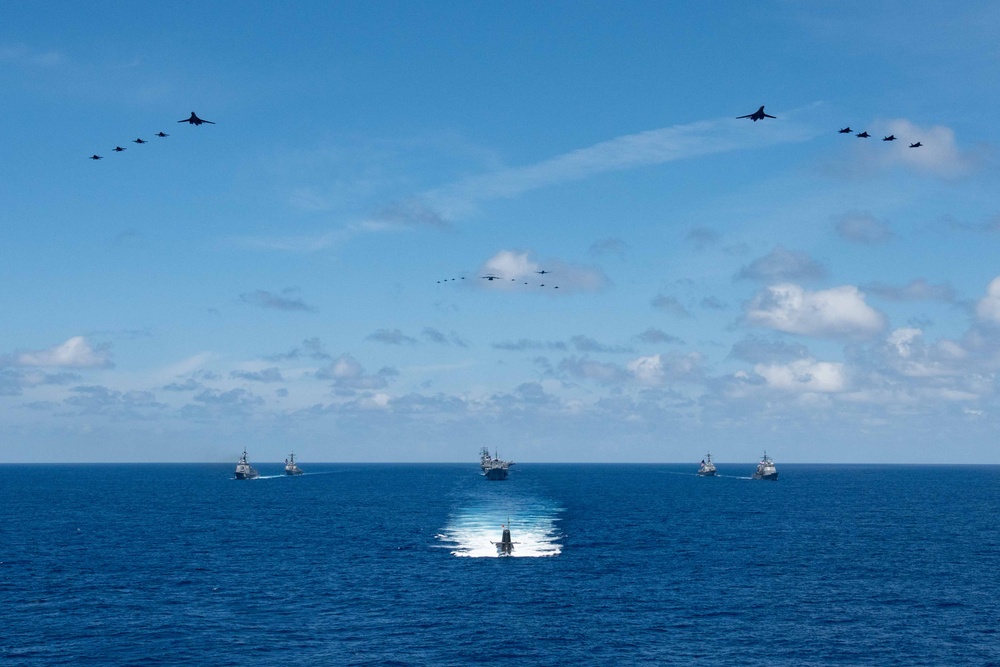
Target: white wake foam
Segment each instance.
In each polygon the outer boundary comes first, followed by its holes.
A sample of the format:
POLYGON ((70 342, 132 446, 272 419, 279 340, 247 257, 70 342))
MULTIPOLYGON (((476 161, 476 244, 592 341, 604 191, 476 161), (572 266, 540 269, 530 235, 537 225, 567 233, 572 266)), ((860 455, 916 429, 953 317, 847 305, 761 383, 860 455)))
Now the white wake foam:
POLYGON ((517 499, 511 503, 510 509, 478 505, 459 509, 449 519, 448 524, 437 537, 445 547, 450 548, 453 555, 463 557, 498 557, 496 547, 492 542, 500 541, 504 524, 510 523, 511 538, 515 544, 511 557, 532 557, 553 556, 561 553, 560 534, 557 526, 561 509, 551 504, 532 499, 517 499))

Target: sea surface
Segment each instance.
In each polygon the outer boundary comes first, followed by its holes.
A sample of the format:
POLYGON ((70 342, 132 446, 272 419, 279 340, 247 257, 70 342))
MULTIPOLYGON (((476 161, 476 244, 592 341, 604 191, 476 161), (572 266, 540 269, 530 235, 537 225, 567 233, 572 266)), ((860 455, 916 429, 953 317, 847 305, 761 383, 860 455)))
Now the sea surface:
POLYGON ((749 480, 754 464, 718 464, 719 478, 698 478, 695 465, 613 465, 519 464, 506 482, 489 482, 475 464, 325 464, 302 461, 303 477, 283 477, 281 464, 260 464, 261 479, 233 481, 233 465, 1 465, 0 479, 0 665, 478 665, 860 665, 1000 665, 1000 466, 779 465, 779 482, 749 480), (492 543, 510 520, 515 557, 498 557, 492 543))

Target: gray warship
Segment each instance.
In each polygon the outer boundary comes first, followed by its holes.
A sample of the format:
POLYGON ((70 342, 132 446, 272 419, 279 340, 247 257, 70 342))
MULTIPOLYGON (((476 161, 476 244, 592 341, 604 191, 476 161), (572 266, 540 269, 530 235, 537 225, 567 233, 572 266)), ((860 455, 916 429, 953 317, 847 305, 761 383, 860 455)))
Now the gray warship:
POLYGON ((294 452, 292 452, 289 458, 285 460, 285 474, 290 476, 299 475, 303 474, 303 472, 297 465, 295 461, 294 452))
POLYGON ((707 453, 705 459, 702 460, 697 474, 700 476, 716 476, 717 472, 710 453, 707 453))
POLYGON ((757 480, 765 480, 776 481, 778 478, 778 473, 776 470, 773 460, 769 458, 765 451, 763 456, 751 478, 757 480))
POLYGON ((258 471, 248 463, 246 450, 245 449, 235 469, 235 479, 241 480, 248 479, 256 479, 259 475, 258 471))
POLYGON ((509 474, 509 470, 510 466, 514 465, 514 462, 506 461, 499 459, 498 454, 491 455, 487 447, 481 448, 481 467, 483 474, 488 480, 495 481, 499 481, 506 480, 509 474))

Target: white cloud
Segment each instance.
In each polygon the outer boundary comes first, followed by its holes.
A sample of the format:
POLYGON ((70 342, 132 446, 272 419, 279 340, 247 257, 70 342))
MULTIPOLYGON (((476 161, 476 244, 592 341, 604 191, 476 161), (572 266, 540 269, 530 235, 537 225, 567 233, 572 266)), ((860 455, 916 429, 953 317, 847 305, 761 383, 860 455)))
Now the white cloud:
POLYGON ((405 335, 399 328, 390 330, 382 328, 366 336, 366 340, 382 343, 389 345, 416 344, 417 340, 411 336, 405 335))
POLYGON ((992 324, 1000 324, 1000 276, 992 280, 987 288, 986 296, 977 303, 976 310, 977 316, 983 321, 992 324))
POLYGON ((540 264, 530 259, 527 252, 520 253, 507 250, 502 250, 485 262, 482 269, 488 274, 493 274, 506 279, 514 279, 532 276, 540 269, 540 264))
POLYGON ((377 392, 369 396, 364 396, 357 400, 358 407, 370 410, 385 410, 389 408, 391 397, 387 394, 381 392, 377 392))
POLYGON ((662 384, 665 380, 685 381, 699 381, 703 379, 703 356, 697 352, 691 352, 686 354, 672 354, 666 355, 658 354, 639 357, 626 363, 626 368, 640 384, 651 386, 662 384))
POLYGON ((890 333, 886 340, 888 346, 884 362, 901 375, 908 378, 939 378, 947 376, 967 376, 967 370, 963 363, 968 357, 966 350, 956 342, 944 338, 929 346, 925 343, 922 330, 917 328, 899 328, 890 333))
POLYGON ((660 293, 652 301, 652 305, 656 308, 669 314, 678 317, 691 317, 691 313, 680 301, 676 296, 660 293))
POLYGON ((558 370, 577 378, 590 380, 609 385, 618 384, 628 378, 617 364, 611 363, 598 362, 587 358, 567 357, 558 364, 558 370))
POLYGON ((261 308, 288 311, 297 311, 314 312, 315 308, 307 304, 300 298, 292 296, 297 290, 293 288, 286 288, 279 294, 261 290, 250 293, 244 293, 240 295, 240 302, 255 305, 261 308))
POLYGON ((743 267, 737 275, 737 278, 768 282, 794 280, 817 280, 825 277, 826 271, 824 267, 802 252, 789 251, 778 244, 771 253, 755 260, 747 266, 743 267))
POLYGON ((92 347, 83 336, 76 336, 59 345, 44 350, 21 353, 15 357, 14 364, 20 366, 59 367, 70 368, 104 368, 112 366, 109 351, 106 346, 92 347))
POLYGON ((548 260, 544 264, 532 258, 530 252, 524 251, 501 250, 485 262, 480 269, 482 275, 495 275, 503 279, 483 286, 494 288, 500 283, 507 287, 524 287, 523 283, 528 281, 533 285, 546 284, 552 286, 558 285, 560 290, 573 291, 592 291, 600 289, 607 282, 602 270, 592 266, 569 263, 557 260, 548 260), (543 269, 546 274, 539 274, 543 269))
POLYGON ((865 303, 864 296, 855 286, 846 285, 818 291, 808 291, 795 284, 785 283, 766 288, 753 297, 745 307, 745 320, 753 325, 796 334, 826 338, 868 338, 882 331, 886 325, 885 316, 865 303))
POLYGON ((894 301, 907 301, 932 300, 953 303, 957 300, 954 288, 947 284, 934 285, 921 278, 916 278, 906 285, 899 287, 878 283, 874 283, 864 286, 866 292, 894 301))
POLYGON ((284 378, 280 370, 276 367, 272 367, 256 371, 251 371, 239 369, 231 371, 229 375, 230 379, 241 379, 256 382, 270 383, 275 382, 284 382, 284 378))
POLYGON ((975 160, 970 155, 959 150, 953 129, 942 126, 921 127, 905 119, 893 119, 884 124, 885 132, 896 136, 898 141, 872 147, 879 149, 886 148, 880 159, 884 165, 902 165, 926 173, 945 178, 952 178, 960 176, 972 169, 975 160), (910 148, 910 145, 919 142, 923 145, 918 148, 910 148))
POLYGON ((442 229, 446 229, 450 226, 440 213, 417 198, 411 198, 407 200, 394 202, 361 223, 363 229, 367 231, 378 231, 409 228, 421 226, 442 229))
POLYGON ((629 361, 626 365, 627 370, 632 373, 639 383, 649 385, 656 385, 662 383, 664 376, 664 370, 661 355, 655 354, 655 355, 642 357, 629 361))
POLYGON ((845 213, 835 220, 834 227, 836 231, 844 240, 854 243, 870 245, 887 242, 893 238, 893 234, 887 222, 878 219, 869 212, 856 212, 845 213))
POLYGON ((787 391, 802 392, 835 393, 844 391, 847 385, 847 381, 844 364, 835 362, 823 362, 812 359, 801 359, 785 364, 757 364, 753 370, 766 381, 768 387, 787 391))
POLYGON ((891 346, 895 348, 900 357, 906 358, 911 355, 913 343, 922 336, 922 330, 915 328, 902 328, 894 331, 886 338, 891 346))
POLYGON ((394 368, 385 367, 374 374, 367 374, 361 364, 351 356, 347 354, 342 354, 327 366, 317 371, 316 376, 321 379, 334 381, 334 388, 350 391, 357 390, 375 390, 385 388, 399 373, 394 368))

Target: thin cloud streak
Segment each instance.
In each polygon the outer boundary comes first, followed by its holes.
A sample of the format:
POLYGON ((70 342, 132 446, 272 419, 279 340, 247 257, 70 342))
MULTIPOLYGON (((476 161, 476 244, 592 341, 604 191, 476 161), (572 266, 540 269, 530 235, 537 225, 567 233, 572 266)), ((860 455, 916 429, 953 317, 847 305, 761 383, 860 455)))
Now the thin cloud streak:
POLYGON ((756 148, 783 143, 806 141, 819 135, 818 130, 788 121, 761 126, 747 127, 745 123, 726 118, 703 121, 657 129, 619 137, 544 160, 535 164, 467 178, 453 184, 425 193, 425 198, 448 215, 462 215, 476 202, 515 197, 526 192, 561 183, 576 181, 600 174, 653 165, 711 154, 756 148))
POLYGON ((229 240, 231 244, 241 248, 252 250, 272 250, 306 254, 323 250, 339 244, 358 234, 361 230, 355 225, 341 230, 327 232, 314 235, 305 235, 278 237, 254 236, 233 237, 229 240))
POLYGON ((782 120, 749 127, 744 121, 722 118, 666 127, 618 137, 553 157, 537 163, 469 177, 409 198, 403 208, 397 203, 366 219, 346 224, 337 230, 310 236, 274 237, 238 237, 231 240, 235 245, 250 249, 311 253, 341 244, 360 234, 424 226, 447 229, 451 221, 471 214, 478 203, 499 199, 508 199, 545 187, 581 180, 601 174, 648 166, 713 154, 753 149, 779 144, 808 141, 824 133, 816 128, 790 120, 798 111, 782 113, 782 120), (387 211, 393 214, 386 220, 387 211))

